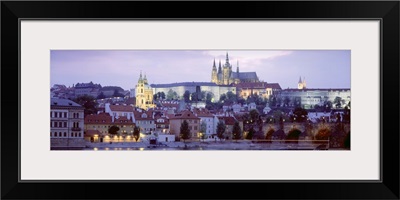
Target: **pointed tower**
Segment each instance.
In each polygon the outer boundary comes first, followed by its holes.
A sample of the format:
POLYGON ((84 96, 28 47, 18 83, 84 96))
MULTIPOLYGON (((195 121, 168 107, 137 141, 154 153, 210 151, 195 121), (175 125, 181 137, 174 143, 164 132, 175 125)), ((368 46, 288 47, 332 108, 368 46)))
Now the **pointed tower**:
POLYGON ((212 70, 212 74, 211 81, 212 82, 217 84, 218 83, 217 70, 215 60, 215 58, 214 58, 212 70))
POLYGON ((143 81, 144 84, 148 84, 147 78, 145 73, 143 81))
POLYGON ((237 68, 236 72, 239 76, 239 61, 237 61, 237 68))
POLYGON ((145 110, 151 108, 155 107, 155 105, 153 102, 153 91, 149 85, 148 86, 148 81, 145 73, 144 79, 142 76, 142 72, 140 72, 140 76, 137 84, 135 88, 136 89, 135 93, 136 97, 136 107, 138 107, 145 110))
POLYGON ((217 76, 217 84, 220 85, 222 84, 223 76, 222 71, 221 60, 219 60, 219 64, 217 76))
POLYGON ((228 52, 226 52, 226 63, 229 63, 229 59, 228 52))
POLYGON ((305 77, 303 77, 303 83, 302 81, 303 87, 303 89, 306 89, 306 84, 305 77))
POLYGON ((221 62, 219 59, 219 63, 218 74, 222 73, 221 62))
POLYGON ((298 82, 298 89, 303 89, 303 83, 301 79, 301 75, 298 82))

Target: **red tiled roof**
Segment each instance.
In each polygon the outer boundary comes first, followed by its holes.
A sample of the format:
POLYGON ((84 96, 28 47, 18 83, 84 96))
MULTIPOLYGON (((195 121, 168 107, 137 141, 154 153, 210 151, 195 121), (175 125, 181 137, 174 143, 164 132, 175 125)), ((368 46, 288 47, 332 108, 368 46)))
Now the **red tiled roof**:
POLYGON ((84 123, 87 124, 108 124, 112 123, 112 117, 107 113, 99 113, 101 114, 97 114, 87 115, 84 119, 84 123))
POLYGON ((225 117, 218 117, 219 120, 223 120, 224 121, 226 125, 234 125, 236 121, 234 117, 227 117, 223 116, 225 117))
POLYGON ((281 89, 280 85, 278 84, 280 83, 271 83, 267 84, 266 88, 279 89, 281 89))
POLYGON ((134 115, 136 120, 148 120, 153 119, 153 112, 155 111, 151 110, 146 111, 138 112, 140 111, 134 111, 134 115), (148 117, 143 118, 142 116, 144 112, 147 116, 148 117))
POLYGON ((190 111, 186 110, 183 111, 181 111, 181 112, 171 116, 170 119, 170 120, 177 119, 200 119, 194 115, 195 114, 190 111))
POLYGON ((134 122, 133 124, 132 119, 128 120, 126 116, 119 117, 118 119, 116 118, 114 118, 114 122, 112 122, 112 117, 107 113, 102 113, 98 114, 92 115, 87 115, 84 120, 84 123, 87 124, 107 124, 126 125, 134 125, 134 122))
POLYGON ((197 117, 213 117, 214 115, 210 113, 211 112, 207 109, 203 109, 205 108, 199 109, 197 108, 193 110, 197 117))
POLYGON ((129 98, 125 100, 125 104, 129 105, 133 104, 131 105, 136 105, 136 98, 134 97, 130 98, 129 98))
POLYGON ((240 83, 233 85, 238 88, 266 88, 267 82, 242 82, 240 83))
POLYGON ((113 111, 117 111, 128 112, 133 112, 134 108, 132 106, 128 105, 110 105, 110 109, 113 111))

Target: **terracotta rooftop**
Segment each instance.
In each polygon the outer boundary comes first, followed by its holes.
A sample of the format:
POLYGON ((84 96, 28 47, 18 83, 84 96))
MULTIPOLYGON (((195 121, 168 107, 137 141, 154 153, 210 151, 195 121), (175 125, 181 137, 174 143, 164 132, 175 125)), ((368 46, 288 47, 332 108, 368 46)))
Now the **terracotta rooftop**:
POLYGON ((128 112, 133 112, 134 108, 132 106, 128 105, 110 105, 110 109, 113 111, 117 111, 128 112))
POLYGON ((234 125, 236 121, 234 117, 229 117, 221 116, 223 117, 218 117, 219 120, 223 120, 224 121, 226 125, 234 125))
POLYGON ((183 110, 185 111, 181 111, 180 113, 175 114, 171 116, 170 115, 170 120, 177 119, 200 119, 193 114, 195 113, 192 113, 192 112, 188 110, 183 110))

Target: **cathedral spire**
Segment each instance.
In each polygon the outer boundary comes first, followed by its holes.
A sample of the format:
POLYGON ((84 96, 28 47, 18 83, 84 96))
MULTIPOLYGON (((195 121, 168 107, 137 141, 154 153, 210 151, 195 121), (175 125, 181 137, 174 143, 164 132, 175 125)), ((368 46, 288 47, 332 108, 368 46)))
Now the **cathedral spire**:
POLYGON ((302 83, 301 77, 300 75, 299 82, 297 83, 302 83))
POLYGON ((216 66, 215 59, 214 57, 213 65, 213 69, 216 69, 216 66))
POLYGON ((229 59, 228 52, 226 52, 226 63, 229 63, 229 59))
POLYGON ((140 74, 139 81, 143 80, 142 79, 142 71, 140 71, 140 74))
POLYGON ((221 65, 221 61, 219 59, 219 64, 218 73, 222 73, 221 65))
POLYGON ((237 73, 239 73, 239 61, 237 59, 237 73))

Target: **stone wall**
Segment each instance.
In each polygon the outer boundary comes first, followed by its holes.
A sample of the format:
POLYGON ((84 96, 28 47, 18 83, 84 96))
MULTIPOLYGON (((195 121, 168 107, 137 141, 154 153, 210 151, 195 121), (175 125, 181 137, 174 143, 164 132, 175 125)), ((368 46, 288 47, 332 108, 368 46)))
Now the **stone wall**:
POLYGON ((85 147, 85 142, 84 138, 51 138, 51 148, 70 148, 68 147, 77 148, 81 148, 85 147))
MULTIPOLYGON (((327 123, 321 124, 323 123, 315 124, 316 123, 312 124, 312 128, 311 131, 312 135, 315 135, 318 131, 320 129, 324 127, 325 127, 333 131, 335 127, 336 123, 327 123)), ((284 123, 284 130, 285 134, 288 134, 289 131, 294 128, 298 129, 302 132, 306 131, 305 130, 305 126, 304 123, 284 123)), ((263 127, 263 131, 264 133, 268 132, 269 129, 272 128, 276 131, 280 129, 280 127, 279 123, 276 123, 272 124, 265 124, 263 127)), ((349 132, 350 130, 350 124, 344 124, 345 133, 349 132)))

